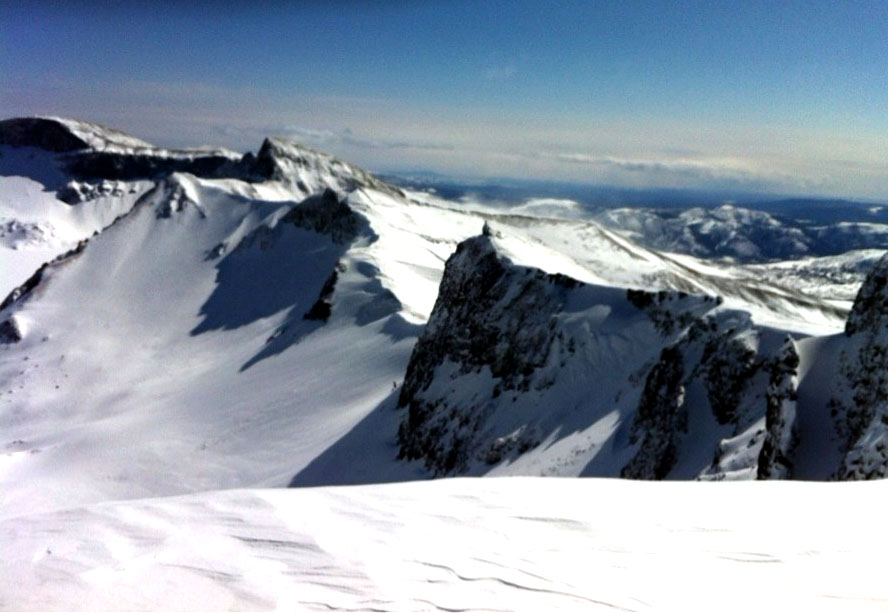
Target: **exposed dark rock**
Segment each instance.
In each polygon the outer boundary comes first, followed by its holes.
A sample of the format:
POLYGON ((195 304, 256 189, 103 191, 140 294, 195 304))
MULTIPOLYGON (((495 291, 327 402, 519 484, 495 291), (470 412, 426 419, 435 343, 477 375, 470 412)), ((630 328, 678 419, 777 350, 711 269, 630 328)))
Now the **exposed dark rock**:
MULTIPOLYGON (((669 336, 677 330, 682 329, 690 325, 696 317, 693 311, 676 308, 681 306, 681 302, 688 298, 689 294, 679 291, 667 291, 649 292, 641 290, 627 289, 627 299, 635 306, 646 313, 650 318, 657 330, 664 336, 669 336)), ((721 303, 720 298, 707 296, 702 296, 703 300, 712 302, 714 306, 721 303)), ((699 296, 695 296, 695 300, 699 299, 699 296)))
POLYGON ((331 314, 332 306, 332 298, 338 278, 338 270, 335 269, 326 280, 323 285, 318 299, 303 316, 303 319, 310 320, 318 320, 326 322, 331 314))
POLYGON ((865 279, 859 290, 846 322, 845 335, 851 336, 859 332, 873 332, 888 324, 888 254, 886 254, 876 264, 865 279))
POLYGON ((796 426, 797 377, 800 360, 795 344, 791 338, 787 338, 780 352, 768 366, 770 374, 766 397, 766 434, 759 456, 757 474, 757 479, 786 479, 792 477, 792 452, 798 441, 798 434, 796 426))
POLYGON ((141 153, 128 153, 88 151, 67 156, 67 168, 78 180, 91 181, 104 179, 128 181, 142 179, 156 180, 177 172, 184 172, 206 178, 240 178, 244 172, 243 164, 224 155, 208 153, 204 154, 158 155, 151 152, 141 153))
MULTIPOLYGON (((621 472, 624 477, 644 479, 662 479, 668 475, 677 462, 683 436, 698 426, 688 422, 685 391, 695 385, 704 391, 713 417, 718 424, 733 426, 732 438, 740 435, 761 418, 763 410, 760 391, 765 381, 753 384, 753 380, 771 371, 772 356, 760 355, 757 349, 760 332, 749 319, 735 312, 724 312, 720 314, 697 315, 675 343, 663 350, 658 362, 649 371, 630 431, 630 443, 642 442, 636 454, 621 472)), ((756 468, 757 449, 753 455, 744 454, 746 464, 739 466, 737 457, 724 455, 733 448, 731 438, 718 443, 712 465, 702 476, 706 478, 722 478, 725 472, 746 468, 756 468)), ((654 297, 635 295, 632 300, 647 310, 655 303, 654 297)), ((759 444, 759 440, 753 436, 751 446, 759 444)))
POLYGON ((75 205, 101 197, 119 197, 124 195, 127 188, 126 184, 115 181, 107 181, 103 180, 95 183, 81 183, 73 181, 69 183, 57 192, 56 198, 70 205, 75 205))
MULTIPOLYGON (((555 334, 555 315, 561 310, 567 291, 582 284, 563 275, 554 275, 503 263, 487 236, 479 236, 462 242, 447 262, 434 309, 424 332, 415 346, 399 396, 399 406, 409 408, 398 432, 399 458, 423 459, 428 468, 438 475, 461 471, 476 451, 476 435, 492 406, 482 399, 474 408, 456 413, 441 399, 430 400, 423 397, 438 368, 448 361, 464 375, 486 367, 498 382, 498 392, 528 390, 533 372, 546 363, 555 334)), ((488 459, 493 455, 481 452, 488 459)))
POLYGON ((88 147, 87 143, 72 133, 69 129, 59 122, 53 120, 41 118, 16 118, 0 121, 0 145, 23 146, 40 148, 51 152, 67 152, 80 150, 88 147))
POLYGON ((149 199, 156 201, 155 215, 159 219, 168 219, 174 214, 190 208, 196 210, 198 214, 201 218, 205 218, 206 214, 201 206, 191 198, 185 186, 180 182, 171 179, 158 184, 153 191, 155 193, 149 193, 149 199))
POLYGON ((330 235, 334 242, 341 244, 347 243, 355 238, 361 229, 361 219, 332 189, 327 188, 322 194, 308 197, 298 205, 294 207, 282 218, 282 222, 291 223, 299 227, 323 234, 330 235))
POLYGON ((0 344, 11 344, 19 342, 24 338, 18 324, 14 318, 10 317, 0 323, 0 344))
POLYGON ((846 324, 845 334, 849 337, 848 346, 839 357, 839 375, 830 404, 838 433, 845 455, 836 475, 837 479, 850 480, 881 478, 888 476, 888 255, 882 257, 867 277, 859 291, 846 324))
POLYGON ((664 479, 672 469, 677 459, 677 449, 676 438, 679 432, 687 432, 687 411, 684 405, 685 396, 684 377, 684 356, 679 348, 675 345, 662 349, 659 361, 655 364, 647 376, 630 435, 630 443, 636 443, 641 439, 641 445, 637 453, 621 472, 621 477, 636 479, 664 479))
POLYGON ((13 289, 0 304, 0 311, 4 310, 10 306, 20 301, 36 288, 40 283, 47 265, 45 262, 21 285, 13 289))
POLYGON ((760 371, 762 364, 756 360, 756 353, 740 340, 729 334, 718 334, 711 336, 704 346, 701 364, 704 368, 704 380, 708 399, 714 415, 719 424, 736 423, 738 409, 743 394, 753 376, 760 371))

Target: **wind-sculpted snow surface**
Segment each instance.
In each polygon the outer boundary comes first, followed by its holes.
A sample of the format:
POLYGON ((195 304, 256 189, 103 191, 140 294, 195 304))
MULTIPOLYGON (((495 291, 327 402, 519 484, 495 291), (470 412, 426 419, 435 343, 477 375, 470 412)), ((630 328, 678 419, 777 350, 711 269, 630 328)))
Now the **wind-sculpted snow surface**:
POLYGON ((639 483, 626 480, 506 479, 451 479, 434 482, 361 487, 209 492, 183 497, 101 504, 0 520, 0 608, 7 610, 112 610, 457 611, 621 611, 743 612, 752 610, 856 613, 886 610, 888 589, 884 577, 882 528, 888 483, 639 483))

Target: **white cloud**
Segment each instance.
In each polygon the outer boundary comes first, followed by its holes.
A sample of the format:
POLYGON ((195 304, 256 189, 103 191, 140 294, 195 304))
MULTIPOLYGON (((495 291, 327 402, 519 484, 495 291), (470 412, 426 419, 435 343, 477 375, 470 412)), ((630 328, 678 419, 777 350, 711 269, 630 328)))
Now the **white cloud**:
POLYGON ((607 156, 599 156, 580 153, 562 153, 549 154, 559 161, 571 163, 612 168, 633 173, 664 174, 680 175, 691 178, 723 178, 748 179, 759 176, 749 165, 739 160, 724 160, 668 159, 631 159, 607 156))
POLYGON ((358 136, 348 127, 340 129, 319 129, 297 126, 287 126, 277 132, 284 136, 317 146, 341 145, 363 149, 384 149, 431 150, 448 151, 453 149, 452 145, 424 142, 412 142, 400 140, 395 140, 368 138, 358 136))

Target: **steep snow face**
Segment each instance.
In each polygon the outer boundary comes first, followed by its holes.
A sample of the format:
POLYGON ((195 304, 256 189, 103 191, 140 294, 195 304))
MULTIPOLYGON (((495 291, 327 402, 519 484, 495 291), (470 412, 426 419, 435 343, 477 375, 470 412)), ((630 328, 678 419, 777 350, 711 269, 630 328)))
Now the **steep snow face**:
POLYGON ((173 175, 145 196, 134 211, 91 240, 79 254, 44 270, 38 283, 2 312, 2 319, 15 322, 23 339, 0 352, 3 409, 0 418, 11 457, 2 467, 2 513, 20 513, 81 502, 187 492, 241 485, 282 485, 392 393, 392 382, 402 377, 417 329, 400 315, 401 303, 384 285, 369 251, 378 240, 371 227, 352 211, 327 217, 322 206, 279 199, 278 188, 173 175), (326 299, 330 313, 325 319, 312 316, 316 302, 326 299), (340 234, 342 219, 350 232, 340 234), (244 198, 244 192, 267 198, 244 198))
POLYGON ((716 299, 673 292, 651 293, 585 285, 571 278, 515 265, 498 247, 498 238, 486 235, 463 242, 447 263, 434 311, 415 348, 398 401, 405 413, 399 429, 400 457, 420 461, 437 475, 498 473, 622 476, 637 478, 755 478, 765 430, 769 377, 783 333, 754 326, 747 314, 722 308, 716 299))
POLYGON ((0 603, 12 610, 106 610, 469 611, 629 611, 738 612, 756 610, 823 612, 884 611, 888 593, 884 575, 883 506, 888 483, 641 483, 622 480, 511 479, 458 479, 365 487, 209 492, 183 497, 110 503, 0 520, 0 603))

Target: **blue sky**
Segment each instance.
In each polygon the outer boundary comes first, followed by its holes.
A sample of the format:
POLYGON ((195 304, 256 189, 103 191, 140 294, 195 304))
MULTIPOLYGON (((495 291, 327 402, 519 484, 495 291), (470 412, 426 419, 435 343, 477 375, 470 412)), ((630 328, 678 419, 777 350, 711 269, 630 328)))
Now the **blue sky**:
POLYGON ((641 187, 724 188, 888 199, 888 2, 659 2, 431 2, 258 2, 244 9, 221 2, 33 2, 0 2, 0 115, 43 114, 73 116, 105 123, 165 146, 213 145, 255 150, 266 134, 286 135, 376 170, 429 169, 445 173, 569 180, 641 187))

